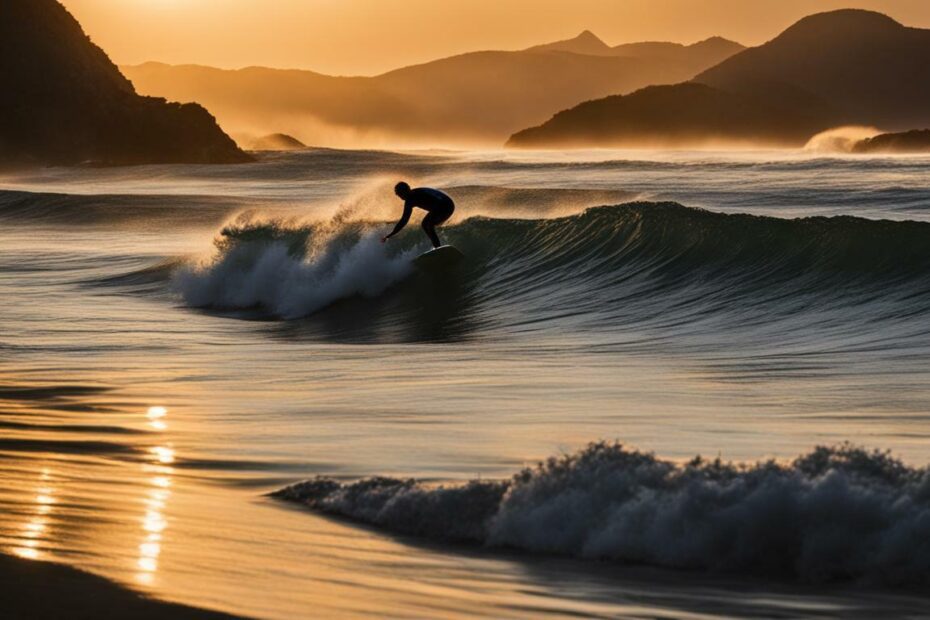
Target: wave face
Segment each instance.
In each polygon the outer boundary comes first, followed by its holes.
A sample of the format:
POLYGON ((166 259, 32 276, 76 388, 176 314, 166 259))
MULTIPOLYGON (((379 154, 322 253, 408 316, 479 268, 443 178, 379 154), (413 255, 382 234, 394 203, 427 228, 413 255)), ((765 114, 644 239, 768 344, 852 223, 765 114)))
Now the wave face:
POLYGON ((188 305, 229 309, 260 308, 276 317, 293 318, 314 314, 341 300, 336 314, 413 332, 413 326, 434 320, 459 327, 459 333, 521 333, 544 330, 611 333, 626 338, 635 331, 643 338, 696 344, 718 342, 752 329, 748 343, 764 343, 768 348, 803 347, 808 339, 831 340, 843 346, 869 347, 875 339, 896 338, 922 347, 930 341, 925 319, 930 311, 930 223, 869 220, 845 216, 796 219, 720 214, 669 203, 634 203, 593 208, 572 216, 534 220, 473 217, 440 232, 469 257, 463 269, 445 275, 441 283, 410 270, 410 258, 426 248, 423 233, 416 227, 382 247, 375 237, 386 225, 338 221, 308 225, 247 221, 226 228, 217 243, 218 253, 211 264, 179 271, 174 280, 188 305), (884 324, 880 335, 873 326, 884 324))
POLYGON ((887 454, 844 445, 832 448, 820 447, 786 465, 772 461, 746 465, 696 459, 681 465, 613 444, 597 443, 576 454, 552 458, 505 481, 474 481, 458 486, 431 486, 412 480, 373 478, 347 484, 323 477, 286 487, 272 495, 330 514, 339 515, 404 534, 579 557, 689 569, 749 573, 815 582, 850 580, 884 584, 930 584, 930 471, 909 467, 887 454))

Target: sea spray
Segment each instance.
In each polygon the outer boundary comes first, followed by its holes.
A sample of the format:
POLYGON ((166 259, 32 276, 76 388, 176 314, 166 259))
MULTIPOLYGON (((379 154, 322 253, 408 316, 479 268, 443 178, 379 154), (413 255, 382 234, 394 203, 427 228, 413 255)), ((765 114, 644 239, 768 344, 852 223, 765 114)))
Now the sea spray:
POLYGON ((859 142, 866 139, 874 137, 882 132, 875 127, 857 126, 842 126, 818 133, 810 139, 804 147, 804 151, 815 153, 852 153, 859 142))
POLYGON ((206 264, 185 267, 174 274, 174 285, 187 304, 196 307, 227 308, 260 308, 279 318, 290 319, 308 315, 339 300, 355 296, 375 297, 411 272, 411 260, 416 250, 389 254, 378 238, 377 232, 360 223, 341 225, 316 224, 294 227, 272 222, 227 227, 216 243, 220 253, 206 264))
POLYGON ((848 445, 820 447, 788 464, 770 461, 747 465, 697 458, 682 465, 615 444, 596 443, 577 453, 551 458, 504 481, 474 481, 461 485, 432 486, 415 481, 378 477, 347 484, 323 477, 279 490, 273 496, 405 534, 573 556, 699 570, 752 573, 808 581, 857 580, 876 584, 930 584, 930 474, 926 468, 909 467, 889 455, 848 445))

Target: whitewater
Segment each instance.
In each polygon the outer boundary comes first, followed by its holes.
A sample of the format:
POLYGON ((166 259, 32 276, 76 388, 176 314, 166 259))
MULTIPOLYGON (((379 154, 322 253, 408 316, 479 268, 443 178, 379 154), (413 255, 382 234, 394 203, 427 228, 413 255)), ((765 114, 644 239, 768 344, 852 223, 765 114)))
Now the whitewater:
POLYGON ((395 615, 658 617, 870 617, 922 613, 930 570, 930 434, 926 426, 930 385, 930 157, 853 157, 829 152, 583 152, 575 154, 431 151, 392 152, 310 149, 262 156, 256 165, 49 169, 0 173, 0 521, 0 548, 24 557, 64 561, 169 599, 262 617, 395 615), (468 258, 439 277, 413 269, 410 261, 429 246, 417 222, 385 246, 379 240, 401 213, 391 186, 402 179, 448 191, 459 208, 439 234, 468 258))

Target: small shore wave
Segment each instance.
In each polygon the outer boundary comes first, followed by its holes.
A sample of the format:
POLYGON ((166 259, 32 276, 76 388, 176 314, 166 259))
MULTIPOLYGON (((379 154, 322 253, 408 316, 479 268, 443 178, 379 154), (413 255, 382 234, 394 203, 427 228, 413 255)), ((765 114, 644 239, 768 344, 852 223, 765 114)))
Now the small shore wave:
POLYGON ((274 497, 406 535, 591 559, 705 571, 751 574, 809 582, 854 581, 878 585, 925 585, 930 583, 930 471, 906 465, 887 453, 847 445, 819 447, 787 464, 772 461, 744 464, 697 458, 683 465, 611 443, 596 443, 577 453, 551 458, 504 481, 475 480, 464 484, 434 486, 408 479, 378 477, 347 483, 320 477, 273 492, 274 497))

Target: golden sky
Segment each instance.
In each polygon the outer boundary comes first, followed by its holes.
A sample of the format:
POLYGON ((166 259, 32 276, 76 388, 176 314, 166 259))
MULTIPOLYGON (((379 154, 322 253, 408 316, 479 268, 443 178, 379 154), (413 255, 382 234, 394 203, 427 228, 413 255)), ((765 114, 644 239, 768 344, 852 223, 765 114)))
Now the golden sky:
POLYGON ((134 64, 150 60, 172 63, 196 63, 230 68, 254 65, 311 69, 332 74, 371 74, 456 53, 481 49, 517 49, 539 43, 573 36, 589 28, 610 44, 646 40, 694 41, 718 34, 750 45, 764 42, 806 14, 846 7, 868 8, 885 12, 907 25, 930 28, 930 0, 61 0, 81 22, 86 32, 119 64, 134 64))

